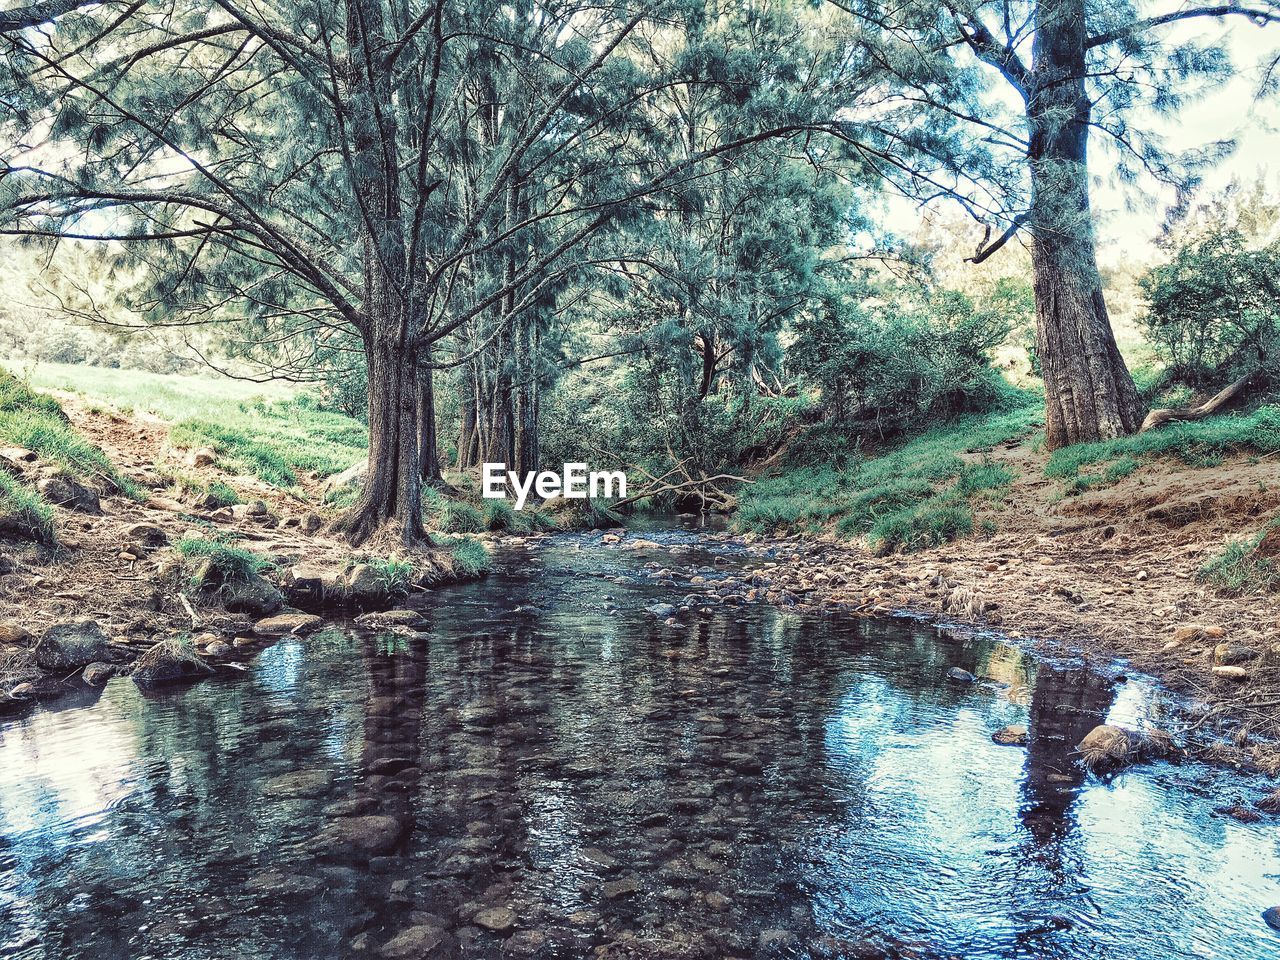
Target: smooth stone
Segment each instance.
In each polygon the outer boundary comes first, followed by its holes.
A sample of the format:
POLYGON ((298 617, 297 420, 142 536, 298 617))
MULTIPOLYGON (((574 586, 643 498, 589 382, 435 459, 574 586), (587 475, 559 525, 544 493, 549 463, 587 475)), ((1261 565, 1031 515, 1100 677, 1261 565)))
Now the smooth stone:
POLYGON ((972 673, 957 666, 952 668, 948 671, 947 678, 953 681, 969 684, 976 683, 978 678, 972 673))
POLYGON ((478 912, 472 920, 476 925, 495 933, 505 933, 514 928, 517 919, 515 912, 508 908, 502 907, 484 909, 478 912))
POLYGON ((394 960, 414 960, 431 955, 443 942, 445 934, 441 928, 428 925, 415 925, 404 930, 381 947, 378 951, 379 955, 394 960))
POLYGON ((1015 746, 1025 746, 1028 741, 1028 731, 1025 725, 1016 724, 1006 726, 995 732, 992 736, 992 741, 998 745, 1015 746))

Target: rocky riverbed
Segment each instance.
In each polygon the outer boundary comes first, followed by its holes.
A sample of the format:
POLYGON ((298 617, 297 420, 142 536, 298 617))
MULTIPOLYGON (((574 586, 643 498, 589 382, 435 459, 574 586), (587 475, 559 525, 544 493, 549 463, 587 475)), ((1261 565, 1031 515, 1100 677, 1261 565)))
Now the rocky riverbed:
POLYGON ((421 957, 1112 957, 1273 956, 1278 941, 1265 912, 1280 902, 1280 859, 1266 775, 1156 757, 1115 777, 1087 773, 1079 749, 1102 723, 1123 737, 1170 726, 1181 710, 1145 678, 1061 655, 1046 659, 981 631, 940 629, 920 620, 841 615, 780 580, 791 559, 771 545, 679 532, 561 535, 497 545, 495 573, 479 582, 415 593, 404 609, 352 618, 291 612, 259 618, 238 634, 245 670, 221 668, 196 684, 140 685, 123 676, 46 703, 0 725, 0 950, 24 960, 117 955, 406 958, 421 957))

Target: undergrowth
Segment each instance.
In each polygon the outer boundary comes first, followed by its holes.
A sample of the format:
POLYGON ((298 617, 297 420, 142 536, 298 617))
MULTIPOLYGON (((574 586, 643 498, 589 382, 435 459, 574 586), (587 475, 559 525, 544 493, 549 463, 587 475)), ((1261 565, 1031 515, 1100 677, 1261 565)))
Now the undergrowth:
POLYGON ((865 535, 878 551, 914 550, 945 543, 974 531, 973 498, 997 499, 1015 477, 1005 466, 986 460, 973 464, 960 456, 990 452, 995 446, 1030 435, 1042 414, 1038 403, 1026 403, 1000 414, 964 417, 926 432, 885 455, 861 461, 845 471, 829 466, 802 467, 762 480, 743 491, 733 524, 739 530, 772 533, 799 531, 815 532, 831 529, 846 539, 865 535))

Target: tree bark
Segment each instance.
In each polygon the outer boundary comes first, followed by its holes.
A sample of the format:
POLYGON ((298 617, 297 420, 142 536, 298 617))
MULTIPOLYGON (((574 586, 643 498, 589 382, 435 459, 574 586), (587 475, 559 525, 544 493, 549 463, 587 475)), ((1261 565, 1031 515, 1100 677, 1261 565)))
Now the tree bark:
POLYGON ((1102 290, 1090 207, 1087 150, 1090 105, 1084 84, 1086 31, 1084 0, 1039 0, 1033 55, 1035 64, 1027 90, 1032 190, 1031 224, 1038 349, 1046 396, 1046 437, 1049 450, 1076 443, 1114 438, 1138 430, 1141 420, 1137 391, 1116 344, 1102 290))
POLYGON ((350 170, 358 199, 364 283, 362 335, 368 370, 369 466, 362 491, 354 505, 334 523, 335 532, 346 534, 353 544, 361 543, 386 528, 409 546, 426 538, 421 515, 421 469, 419 455, 419 373, 410 333, 408 268, 396 146, 398 133, 390 79, 377 53, 386 43, 381 0, 347 0, 346 32, 349 51, 344 109, 349 122, 350 170))
POLYGON ((423 482, 439 487, 445 486, 438 448, 438 435, 435 408, 433 368, 425 364, 419 371, 418 421, 420 438, 419 451, 423 482))

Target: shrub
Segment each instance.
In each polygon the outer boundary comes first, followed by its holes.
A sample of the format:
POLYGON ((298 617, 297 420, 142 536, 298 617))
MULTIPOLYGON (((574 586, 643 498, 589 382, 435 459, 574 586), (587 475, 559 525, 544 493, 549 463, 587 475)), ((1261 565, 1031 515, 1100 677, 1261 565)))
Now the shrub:
POLYGON ((1280 291, 1273 280, 1280 272, 1280 241, 1252 250, 1238 228, 1218 228, 1178 248, 1170 262, 1153 267, 1139 282, 1148 302, 1142 322, 1146 333, 1175 378, 1196 387, 1216 386, 1260 369, 1273 376, 1280 372, 1280 291))

